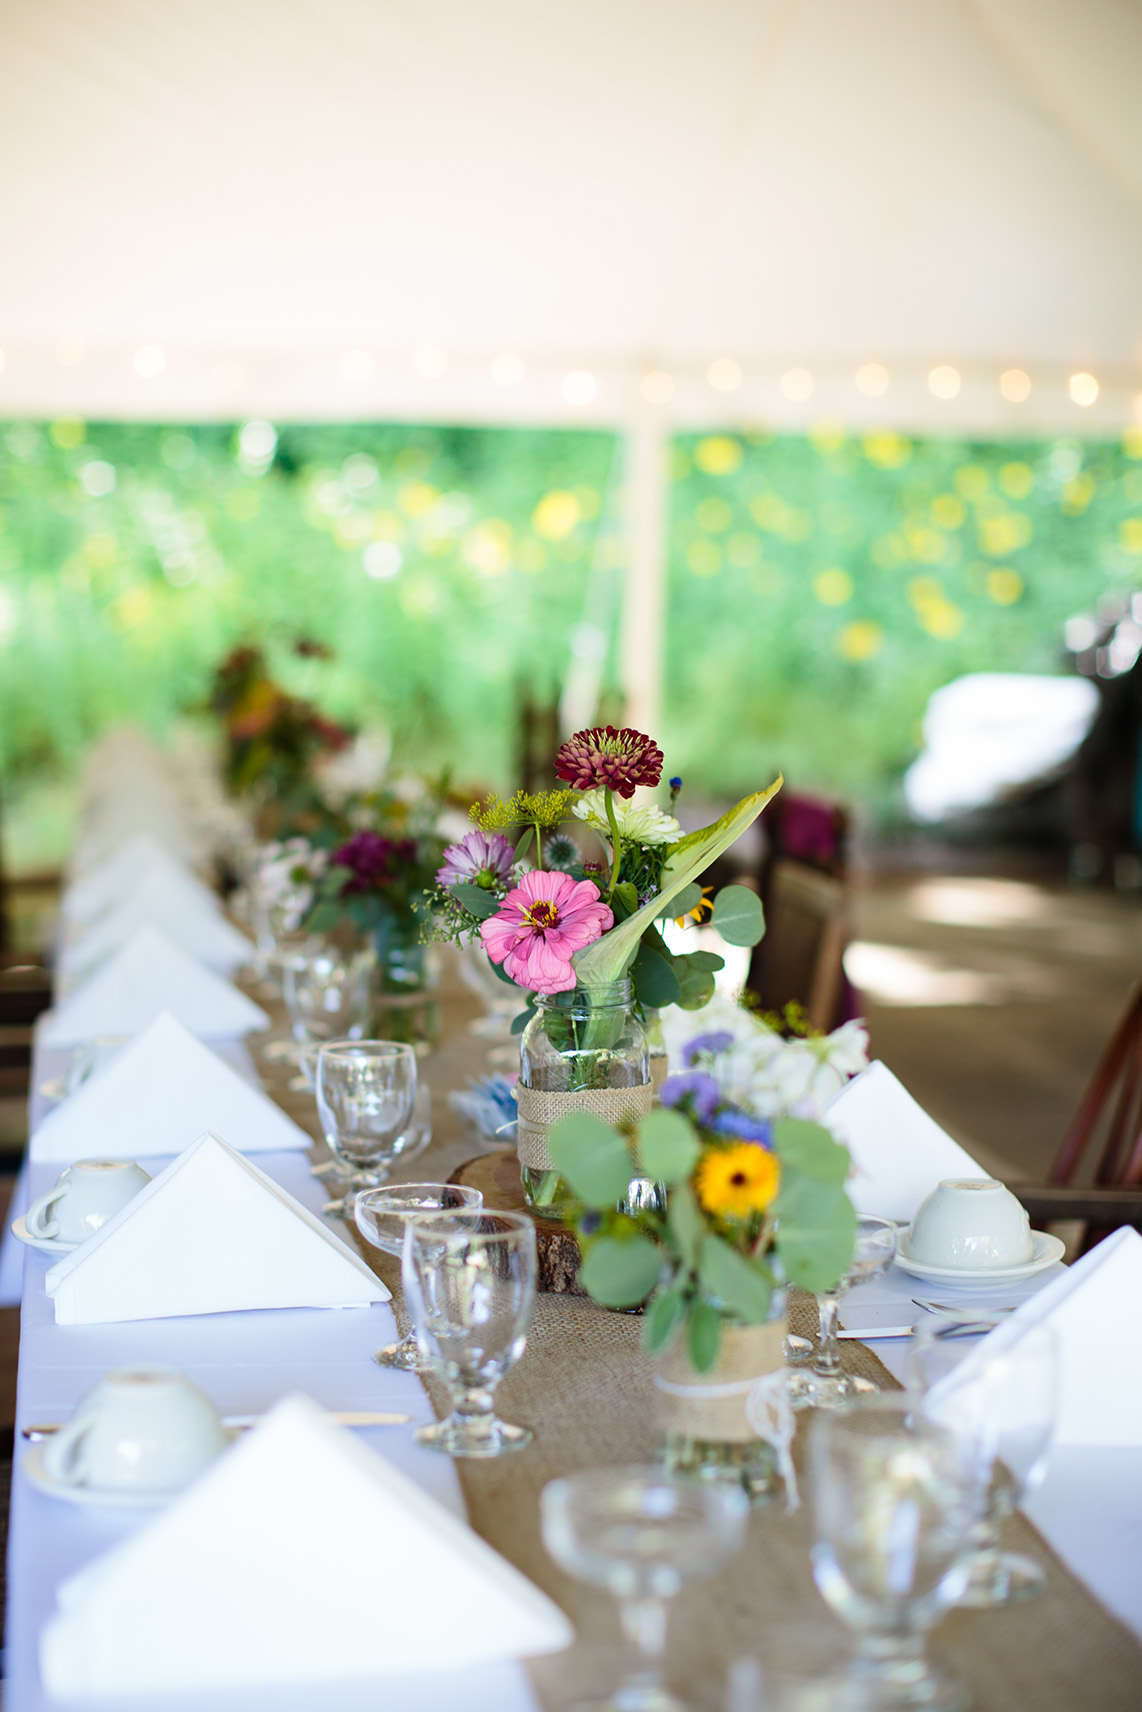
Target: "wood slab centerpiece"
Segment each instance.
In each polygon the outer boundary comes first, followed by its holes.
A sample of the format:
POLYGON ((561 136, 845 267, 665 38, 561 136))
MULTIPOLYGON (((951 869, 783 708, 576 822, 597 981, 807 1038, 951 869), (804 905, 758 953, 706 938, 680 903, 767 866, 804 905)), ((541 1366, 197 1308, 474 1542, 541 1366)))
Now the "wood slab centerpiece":
POLYGON ((452 1183, 480 1190, 489 1211, 500 1210, 525 1213, 536 1228, 538 1261, 538 1287, 542 1292, 586 1296, 578 1281, 581 1253, 574 1236, 561 1221, 544 1218, 528 1206, 523 1192, 518 1157, 514 1149, 485 1153, 459 1166, 449 1179, 452 1183))

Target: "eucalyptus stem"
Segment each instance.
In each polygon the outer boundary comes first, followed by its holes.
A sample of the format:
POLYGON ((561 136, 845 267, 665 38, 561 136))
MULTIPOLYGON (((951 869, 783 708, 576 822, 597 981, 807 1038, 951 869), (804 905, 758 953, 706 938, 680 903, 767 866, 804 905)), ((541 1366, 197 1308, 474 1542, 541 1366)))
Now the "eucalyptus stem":
POLYGON ((609 785, 604 785, 605 807, 607 818, 611 831, 613 851, 613 864, 608 899, 612 897, 617 886, 621 857, 621 841, 614 809, 612 790, 609 785))

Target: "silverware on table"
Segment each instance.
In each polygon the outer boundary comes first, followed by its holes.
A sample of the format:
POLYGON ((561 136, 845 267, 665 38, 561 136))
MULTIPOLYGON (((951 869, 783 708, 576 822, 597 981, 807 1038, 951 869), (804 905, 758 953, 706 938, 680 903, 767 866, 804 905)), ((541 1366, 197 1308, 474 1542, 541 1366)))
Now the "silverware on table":
MULTIPOLYGON (((365 1427, 407 1424, 412 1417, 406 1413, 369 1411, 328 1411, 326 1417, 332 1424, 347 1427, 365 1427)), ((65 1422, 53 1422, 28 1425, 22 1428, 22 1438, 32 1441, 40 1441, 60 1431, 65 1422)), ((222 1418, 222 1427, 233 1430, 245 1430, 258 1424, 264 1416, 258 1414, 226 1416, 222 1418)))
POLYGON ((913 1304, 933 1314, 947 1314, 976 1319, 984 1317, 1002 1316, 1015 1311, 1015 1306, 980 1307, 976 1309, 966 1302, 954 1304, 943 1303, 928 1299, 912 1298, 913 1304))

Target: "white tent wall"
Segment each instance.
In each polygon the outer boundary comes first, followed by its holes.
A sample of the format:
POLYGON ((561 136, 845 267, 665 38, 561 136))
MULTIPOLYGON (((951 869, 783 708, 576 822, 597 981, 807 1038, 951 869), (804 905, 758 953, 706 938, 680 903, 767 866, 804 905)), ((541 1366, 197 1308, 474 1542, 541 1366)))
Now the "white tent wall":
POLYGON ((632 564, 625 663, 633 710, 652 725, 662 594, 661 440, 673 430, 760 421, 796 432, 819 420, 961 434, 1114 434, 1137 416, 1142 374, 1142 10, 1136 0, 547 0, 26 0, 0 0, 0 415, 167 420, 364 420, 601 425, 631 430, 632 564), (1002 396, 999 376, 1014 369, 1028 377, 1023 401, 1002 396), (1070 378, 1093 375, 1098 395, 1076 403, 1070 378))

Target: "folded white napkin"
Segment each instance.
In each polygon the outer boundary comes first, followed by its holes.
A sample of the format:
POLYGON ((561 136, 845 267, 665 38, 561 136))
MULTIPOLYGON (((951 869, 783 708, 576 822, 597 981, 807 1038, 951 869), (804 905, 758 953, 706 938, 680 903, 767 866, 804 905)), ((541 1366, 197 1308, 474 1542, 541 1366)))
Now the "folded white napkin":
MULTIPOLYGON (((297 1395, 284 1399, 169 1509, 58 1588, 59 1611, 40 1636, 41 1670, 49 1696, 114 1698, 455 1672, 561 1649, 572 1643, 573 1629, 559 1608, 464 1524, 345 1430, 331 1425, 313 1401, 297 1395)), ((463 1704, 462 1682, 439 1705, 463 1704)), ((376 1704, 397 1707, 382 1692, 376 1704)))
POLYGON ((949 1376, 948 1397, 952 1400, 957 1383, 969 1379, 981 1364, 1016 1345, 1030 1327, 1045 1324, 1054 1329, 1060 1363, 1057 1425, 1053 1441, 1060 1446, 1142 1448, 1142 1363, 1137 1358, 1139 1305, 1142 1301, 1142 1236, 1131 1227, 1122 1227, 1028 1299, 984 1339, 949 1376))
POLYGON ((221 976, 202 966, 155 927, 144 924, 104 966, 41 1019, 37 1039, 45 1046, 72 1046, 97 1035, 134 1034, 147 1026, 162 1010, 169 1010, 195 1034, 206 1039, 229 1038, 269 1027, 268 1015, 221 976))
POLYGON ((945 1178, 982 1179, 989 1175, 919 1105, 882 1061, 874 1061, 839 1092, 825 1110, 822 1122, 850 1151, 854 1166, 846 1188, 858 1211, 910 1223, 923 1199, 945 1178))
POLYGON ((197 881, 178 872, 152 870, 145 874, 126 896, 65 945, 56 964, 61 974, 71 977, 83 976, 128 942, 140 925, 151 924, 203 965, 227 974, 250 962, 255 952, 251 941, 225 918, 212 895, 197 881))
POLYGON ((65 889, 61 901, 61 911, 66 919, 79 922, 89 921, 127 896, 144 877, 153 871, 192 881, 201 886, 188 865, 174 854, 166 844, 152 833, 140 832, 125 841, 109 856, 75 876, 65 889))
POLYGON ((252 1163, 213 1133, 200 1136, 91 1238, 51 1268, 45 1277, 57 1324, 97 1324, 259 1309, 361 1306, 390 1299, 390 1293, 369 1267, 318 1219, 252 1163))
POLYGON ((169 1012, 164 1011, 106 1065, 44 1119, 30 1140, 30 1158, 65 1163, 92 1157, 135 1159, 178 1154, 206 1130, 227 1135, 240 1153, 309 1149, 313 1140, 281 1108, 237 1074, 169 1012))

